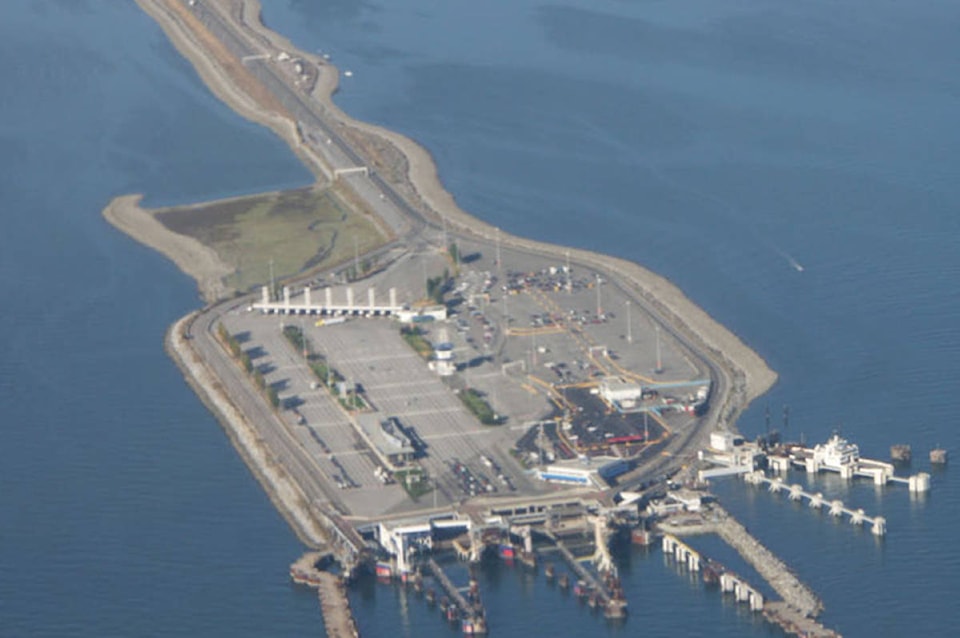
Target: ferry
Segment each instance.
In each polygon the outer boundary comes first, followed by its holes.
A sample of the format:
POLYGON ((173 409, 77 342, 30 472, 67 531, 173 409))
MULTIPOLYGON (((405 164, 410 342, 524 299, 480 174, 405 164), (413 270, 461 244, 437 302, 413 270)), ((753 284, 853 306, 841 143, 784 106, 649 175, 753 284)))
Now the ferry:
POLYGON ((842 467, 848 467, 857 464, 860 460, 859 447, 855 444, 851 443, 835 433, 825 444, 815 446, 813 452, 814 458, 825 469, 840 472, 842 467))
POLYGON ((481 618, 464 618, 461 623, 461 628, 464 635, 483 635, 487 633, 485 624, 481 618))

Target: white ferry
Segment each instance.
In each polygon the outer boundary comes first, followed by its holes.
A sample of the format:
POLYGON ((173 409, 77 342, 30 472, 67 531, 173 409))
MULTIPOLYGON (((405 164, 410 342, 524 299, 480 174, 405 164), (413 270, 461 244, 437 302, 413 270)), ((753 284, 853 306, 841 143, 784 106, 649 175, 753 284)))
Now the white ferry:
POLYGON ((813 457, 816 463, 823 469, 839 472, 844 468, 856 467, 860 461, 860 455, 858 446, 835 434, 826 443, 815 446, 813 450, 813 457))

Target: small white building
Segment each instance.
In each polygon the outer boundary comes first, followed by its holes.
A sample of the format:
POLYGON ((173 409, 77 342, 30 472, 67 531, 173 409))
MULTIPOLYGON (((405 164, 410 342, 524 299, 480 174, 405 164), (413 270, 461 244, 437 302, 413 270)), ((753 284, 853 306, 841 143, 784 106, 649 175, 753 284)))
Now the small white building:
POLYGON ((609 403, 621 409, 634 409, 642 397, 642 388, 639 384, 628 381, 622 377, 616 376, 609 376, 603 378, 600 383, 599 390, 601 397, 609 403))
POLYGON ((663 517, 683 512, 700 512, 703 500, 703 494, 692 490, 680 489, 682 490, 669 491, 664 498, 652 501, 648 505, 647 509, 653 516, 663 517))
POLYGON ((717 451, 724 452, 732 452, 737 446, 742 446, 744 442, 744 438, 740 435, 725 431, 718 431, 710 433, 710 448, 717 451))

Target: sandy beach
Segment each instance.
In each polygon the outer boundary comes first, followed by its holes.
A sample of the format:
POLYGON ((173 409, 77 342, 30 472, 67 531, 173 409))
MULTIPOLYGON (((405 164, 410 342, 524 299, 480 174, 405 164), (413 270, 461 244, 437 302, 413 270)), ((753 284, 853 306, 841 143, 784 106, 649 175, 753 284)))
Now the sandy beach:
POLYGON ((170 231, 159 221, 152 212, 139 206, 143 196, 138 194, 116 197, 103 211, 103 215, 109 223, 132 237, 141 243, 163 254, 177 265, 182 271, 196 280, 202 298, 209 303, 226 296, 229 291, 223 284, 223 277, 232 273, 233 269, 222 261, 214 251, 193 238, 170 231))

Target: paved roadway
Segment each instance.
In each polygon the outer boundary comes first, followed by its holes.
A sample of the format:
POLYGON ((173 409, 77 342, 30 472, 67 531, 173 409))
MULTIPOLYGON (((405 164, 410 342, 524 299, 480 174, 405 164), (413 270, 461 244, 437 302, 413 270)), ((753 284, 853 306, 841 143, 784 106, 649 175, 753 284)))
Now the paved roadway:
POLYGON ((272 409, 236 362, 226 353, 216 337, 216 328, 223 313, 235 312, 246 306, 246 302, 226 302, 200 314, 189 327, 189 332, 194 348, 223 385, 224 390, 235 405, 256 428, 258 433, 276 460, 302 488, 311 504, 327 511, 332 504, 341 511, 345 511, 339 496, 332 488, 330 483, 323 479, 324 473, 313 458, 304 453, 303 447, 287 425, 280 421, 272 409))
MULTIPOLYGON (((298 89, 290 86, 289 81, 271 60, 252 60, 247 67, 281 102, 307 130, 320 131, 320 137, 331 140, 329 144, 314 147, 328 157, 334 169, 365 166, 366 162, 323 118, 323 109, 321 105, 305 99, 298 89)), ((370 171, 369 176, 356 175, 343 178, 374 211, 378 215, 396 228, 392 221, 402 217, 410 226, 407 236, 415 236, 430 224, 422 214, 407 203, 390 184, 374 171, 370 171)), ((215 7, 199 1, 193 8, 195 13, 213 34, 225 44, 227 48, 239 58, 263 54, 266 50, 258 43, 254 43, 231 25, 215 7)))

